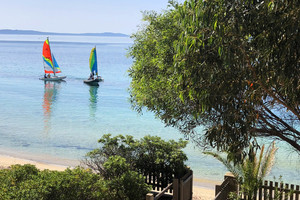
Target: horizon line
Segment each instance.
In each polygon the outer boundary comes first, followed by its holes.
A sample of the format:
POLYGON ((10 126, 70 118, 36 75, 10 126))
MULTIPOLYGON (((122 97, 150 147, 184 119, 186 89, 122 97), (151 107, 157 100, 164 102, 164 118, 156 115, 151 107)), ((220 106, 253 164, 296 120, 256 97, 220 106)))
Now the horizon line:
POLYGON ((27 34, 37 34, 37 33, 41 34, 45 34, 62 35, 78 35, 95 36, 108 35, 112 36, 129 37, 130 37, 130 35, 122 33, 112 32, 107 32, 95 33, 97 32, 91 33, 70 33, 52 32, 42 31, 32 30, 14 29, 0 29, 0 34, 17 34, 19 31, 19 35, 20 33, 27 34))

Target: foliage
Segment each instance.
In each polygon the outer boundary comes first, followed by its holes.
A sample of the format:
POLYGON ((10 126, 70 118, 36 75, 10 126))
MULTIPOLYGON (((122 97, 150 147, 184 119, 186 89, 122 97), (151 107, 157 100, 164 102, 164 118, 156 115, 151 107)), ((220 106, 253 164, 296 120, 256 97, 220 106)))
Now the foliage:
POLYGON ((171 2, 172 8, 160 14, 153 12, 146 12, 144 18, 147 23, 133 36, 134 44, 129 50, 129 55, 135 60, 129 71, 129 75, 132 79, 130 87, 131 103, 136 110, 141 111, 145 107, 156 114, 166 125, 175 127, 202 145, 215 147, 219 150, 237 152, 237 156, 249 145, 253 138, 259 136, 276 138, 284 141, 300 153, 300 134, 299 130, 300 116, 299 100, 300 96, 300 47, 299 43, 300 33, 299 29, 300 13, 299 1, 283 1, 279 0, 255 1, 244 0, 240 1, 228 0, 205 1, 199 0, 188 0, 182 4, 171 2), (205 135, 198 134, 195 128, 203 125, 205 129, 205 135))
POLYGON ((68 169, 63 172, 51 171, 48 170, 40 171, 33 165, 14 165, 9 169, 4 169, 0 171, 0 199, 70 199, 97 199, 97 193, 101 194, 104 188, 100 187, 97 183, 99 179, 99 176, 83 169, 79 168, 72 170, 68 169))
MULTIPOLYGON (((72 170, 68 169, 62 172, 45 170, 43 171, 38 170, 34 165, 14 165, 9 169, 4 169, 0 170, 0 199, 10 200, 11 199, 22 200, 26 199, 35 200, 50 200, 55 199, 60 200, 79 200, 83 199, 90 200, 98 199, 109 200, 120 200, 119 195, 113 191, 119 191, 124 192, 125 187, 126 192, 121 199, 130 199, 128 195, 131 191, 134 194, 145 195, 149 188, 142 182, 143 180, 140 176, 127 170, 125 174, 121 174, 121 178, 117 177, 113 178, 109 181, 104 180, 103 178, 87 169, 80 168, 78 167, 72 170), (111 182, 117 182, 121 179, 124 180, 117 185, 112 185, 111 182), (139 192, 135 190, 139 188, 139 192), (128 187, 129 184, 132 188, 128 187)), ((135 200, 144 199, 139 196, 133 196, 135 200)))
POLYGON ((122 199, 126 200, 131 200, 131 199, 135 200, 144 199, 147 192, 148 192, 152 189, 145 182, 144 177, 137 172, 131 170, 129 165, 123 157, 119 156, 113 156, 108 158, 108 159, 104 164, 104 168, 109 178, 106 182, 110 189, 110 193, 113 193, 117 200, 122 199))
POLYGON ((110 176, 106 172, 104 168, 104 164, 108 159, 109 157, 118 155, 126 159, 129 164, 132 164, 133 162, 134 155, 130 155, 134 151, 135 143, 132 136, 126 136, 120 135, 112 138, 110 134, 104 134, 98 141, 98 143, 102 144, 101 148, 94 149, 93 151, 87 153, 85 158, 83 162, 85 164, 89 167, 102 175, 103 177, 107 178, 110 176))
POLYGON ((264 155, 264 144, 262 147, 259 156, 252 146, 249 148, 249 152, 247 156, 243 158, 243 162, 234 164, 232 160, 228 160, 228 158, 224 158, 217 153, 209 152, 204 152, 205 154, 213 156, 218 160, 223 163, 226 168, 236 177, 238 181, 241 185, 241 192, 249 197, 247 199, 253 199, 258 189, 262 184, 264 179, 269 173, 274 163, 275 155, 277 149, 275 146, 275 142, 271 144, 264 155))
POLYGON ((171 175, 173 174, 178 177, 185 173, 186 167, 184 163, 187 159, 186 154, 182 150, 188 142, 181 139, 177 142, 173 140, 167 141, 162 140, 160 137, 154 136, 146 136, 137 141, 131 136, 124 136, 120 135, 113 137, 109 134, 105 134, 99 141, 101 147, 90 152, 86 156, 84 163, 107 179, 114 176, 119 173, 118 171, 112 172, 108 172, 105 168, 105 162, 107 162, 111 156, 119 156, 125 159, 131 170, 144 173, 145 174, 152 172, 164 172, 171 175))

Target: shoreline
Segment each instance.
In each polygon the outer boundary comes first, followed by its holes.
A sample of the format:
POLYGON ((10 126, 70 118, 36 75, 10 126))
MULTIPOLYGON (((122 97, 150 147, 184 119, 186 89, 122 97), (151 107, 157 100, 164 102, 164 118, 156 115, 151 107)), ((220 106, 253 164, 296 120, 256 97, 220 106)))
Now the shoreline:
MULTIPOLYGON (((63 164, 61 159, 59 163, 60 164, 43 161, 48 159, 44 157, 43 160, 41 160, 33 158, 29 158, 28 156, 22 158, 21 156, 15 156, 0 154, 0 169, 7 168, 12 165, 18 164, 22 165, 26 164, 30 164, 34 165, 40 170, 44 170, 46 169, 59 171, 63 171, 68 168, 73 168, 76 166, 80 165, 79 161, 78 160, 76 165, 73 165, 77 162, 72 162, 68 164, 64 163, 63 164)), ((193 181, 193 199, 196 200, 209 200, 214 199, 214 192, 215 192, 214 188, 216 184, 220 184, 222 182, 220 181, 210 180, 206 179, 196 178, 194 176, 193 181)))
POLYGON ((72 168, 75 166, 69 166, 58 164, 51 163, 47 163, 42 161, 38 161, 29 159, 20 158, 12 156, 6 155, 1 155, 0 153, 0 168, 8 168, 12 165, 20 164, 21 165, 30 164, 35 165, 38 169, 43 170, 48 169, 50 170, 63 171, 68 168, 72 168))

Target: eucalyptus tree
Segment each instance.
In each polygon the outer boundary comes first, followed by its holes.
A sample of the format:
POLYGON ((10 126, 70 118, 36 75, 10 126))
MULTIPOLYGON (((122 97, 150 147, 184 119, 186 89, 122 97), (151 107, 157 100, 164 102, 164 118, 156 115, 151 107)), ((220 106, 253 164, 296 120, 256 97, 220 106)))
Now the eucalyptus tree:
POLYGON ((175 127, 201 145, 215 147, 219 150, 237 152, 237 156, 257 137, 268 137, 277 139, 285 142, 298 152, 300 152, 300 61, 299 57, 300 53, 300 5, 299 1, 269 0, 265 1, 239 0, 217 0, 213 1, 189 0, 181 4, 170 2, 170 8, 162 13, 148 12, 144 14, 145 23, 138 32, 132 35, 134 42, 128 53, 134 61, 129 71, 129 75, 132 79, 130 87, 130 98, 133 108, 140 112, 144 107, 155 113, 166 125, 175 127), (197 132, 197 127, 204 127, 204 133, 197 132))

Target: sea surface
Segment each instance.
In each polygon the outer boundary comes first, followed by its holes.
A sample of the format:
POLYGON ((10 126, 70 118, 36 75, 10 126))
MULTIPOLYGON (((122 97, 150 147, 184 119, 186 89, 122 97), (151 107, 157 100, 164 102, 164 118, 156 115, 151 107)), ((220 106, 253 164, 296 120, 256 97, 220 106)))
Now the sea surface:
MULTIPOLYGON (((136 138, 140 138, 146 135, 156 135, 166 140, 184 138, 175 128, 167 127, 150 112, 145 111, 142 116, 132 110, 129 101, 128 89, 130 82, 127 72, 133 61, 126 57, 127 50, 132 44, 131 38, 121 37, 66 36, 49 35, 51 49, 62 71, 62 75, 67 75, 66 82, 45 82, 38 79, 44 75, 42 57, 42 47, 46 36, 34 35, 0 35, 0 154, 19 156, 51 163, 62 164, 82 159, 85 154, 98 146, 97 141, 103 134, 109 133, 114 134, 132 135, 136 138), (83 80, 89 77, 89 59, 90 51, 96 45, 100 75, 105 79, 97 88, 84 84, 83 80)), ((202 154, 200 149, 192 143, 185 149, 189 159, 187 163, 191 168, 197 178, 209 179, 222 181, 226 170, 221 164, 213 158, 202 154)), ((277 181, 281 175, 283 181, 300 185, 300 165, 299 156, 282 144, 278 144, 279 148, 274 168, 267 179, 272 180, 275 175, 277 181)))

